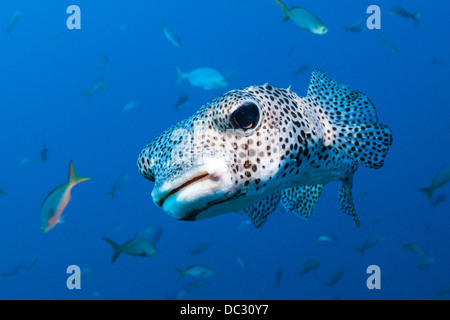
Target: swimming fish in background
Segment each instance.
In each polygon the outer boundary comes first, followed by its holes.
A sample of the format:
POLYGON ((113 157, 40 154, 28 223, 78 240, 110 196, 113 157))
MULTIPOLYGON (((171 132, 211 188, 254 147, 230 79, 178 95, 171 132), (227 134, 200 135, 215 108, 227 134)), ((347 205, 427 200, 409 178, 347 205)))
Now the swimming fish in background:
POLYGON ((40 157, 42 162, 46 162, 47 161, 48 153, 48 149, 46 145, 44 143, 44 145, 40 152, 40 157))
POLYGON ((412 19, 414 22, 419 23, 419 13, 417 12, 413 14, 412 14, 408 12, 402 7, 397 6, 389 9, 388 12, 390 15, 400 17, 412 19))
POLYGON ((337 243, 337 240, 335 236, 331 234, 322 234, 315 238, 315 241, 318 242, 326 242, 337 243))
POLYGON ((312 261, 307 261, 306 263, 300 264, 300 266, 302 269, 302 270, 298 272, 300 276, 302 276, 320 267, 320 262, 315 260, 310 260, 312 261))
POLYGON ((123 186, 128 180, 130 175, 126 174, 122 176, 115 180, 110 191, 106 192, 108 193, 106 194, 111 196, 111 198, 114 198, 116 192, 123 187, 123 186))
POLYGON ((166 37, 173 45, 177 47, 181 47, 182 45, 181 39, 178 36, 178 35, 171 30, 167 28, 165 21, 163 21, 163 31, 166 37))
POLYGON ((361 33, 367 30, 366 21, 361 19, 359 19, 350 25, 346 26, 344 26, 344 30, 347 32, 357 33, 361 33))
POLYGON ((62 221, 62 217, 63 211, 69 202, 71 198, 71 191, 74 186, 92 178, 78 176, 74 170, 72 162, 70 162, 69 167, 69 181, 59 186, 50 192, 44 200, 41 206, 40 213, 40 228, 42 233, 44 234, 51 230, 58 223, 62 221))
POLYGON ((427 195, 430 202, 431 203, 434 191, 448 183, 450 180, 450 164, 439 171, 434 177, 430 186, 425 188, 419 189, 419 191, 423 192, 427 195))
POLYGON ((82 93, 86 98, 88 102, 90 98, 93 95, 98 93, 104 89, 106 85, 106 81, 102 80, 104 79, 100 79, 96 81, 87 92, 84 92, 82 93))
POLYGON ((398 51, 397 47, 391 42, 385 39, 381 36, 380 37, 380 41, 382 45, 383 45, 393 52, 393 53, 397 53, 398 51))
POLYGON ((330 279, 329 283, 327 285, 331 288, 338 283, 345 273, 345 269, 339 269, 334 273, 330 279))
POLYGON ((328 31, 327 27, 325 27, 324 23, 315 15, 306 9, 299 7, 295 7, 288 9, 285 4, 278 0, 274 0, 281 6, 284 12, 284 16, 283 21, 288 21, 286 20, 291 19, 299 28, 304 29, 314 34, 323 35, 327 33, 328 31))
POLYGON ((121 245, 116 243, 110 239, 104 237, 103 240, 110 244, 113 249, 112 263, 117 259, 120 254, 124 253, 128 255, 135 256, 139 256, 143 258, 148 257, 154 256, 157 251, 155 245, 145 238, 134 238, 128 241, 121 245))
POLYGON ((212 268, 206 265, 196 264, 188 267, 187 269, 183 270, 179 269, 175 269, 176 272, 178 272, 180 278, 186 275, 195 276, 193 277, 202 276, 209 276, 214 274, 215 272, 212 268))
POLYGON ((6 32, 10 35, 11 39, 13 36, 12 31, 16 25, 20 18, 22 13, 21 10, 16 10, 12 15, 9 20, 7 25, 6 32))
POLYGON ((373 235, 375 236, 370 236, 364 243, 362 247, 358 248, 354 248, 360 253, 360 256, 361 258, 365 251, 384 241, 385 237, 384 235, 373 235))
POLYGON ((152 242, 147 239, 151 232, 151 227, 147 227, 141 231, 132 239, 128 241, 121 245, 117 244, 112 240, 105 237, 101 238, 106 241, 109 245, 110 244, 113 250, 113 255, 111 263, 112 263, 118 258, 120 254, 124 253, 128 255, 134 256, 138 256, 143 258, 147 257, 151 257, 155 255, 157 251, 155 242, 159 240, 160 236, 156 236, 156 241, 152 242))
POLYGON ((217 89, 224 87, 228 85, 228 81, 221 73, 214 69, 210 68, 200 68, 187 73, 183 72, 178 66, 176 67, 177 73, 177 84, 180 84, 183 80, 187 79, 192 86, 197 86, 201 87, 206 90, 217 89))
POLYGON ((178 98, 177 102, 174 105, 175 109, 177 110, 181 109, 179 108, 186 103, 188 99, 189 98, 187 94, 183 93, 181 93, 178 98))
POLYGON ((312 63, 310 62, 306 63, 305 63, 299 66, 296 70, 292 72, 293 74, 293 76, 297 76, 297 75, 302 73, 305 72, 312 67, 312 63))
POLYGON ((0 195, 6 195, 6 193, 2 187, 0 185, 0 195))
POLYGON ((352 199, 352 185, 353 175, 360 164, 373 169, 381 168, 392 141, 392 132, 387 126, 379 124, 375 108, 366 95, 329 78, 323 71, 315 70, 312 74, 307 96, 301 98, 290 89, 277 88, 268 84, 233 90, 207 103, 192 116, 172 126, 147 144, 140 154, 137 163, 138 169, 143 176, 154 183, 152 195, 154 203, 172 217, 183 221, 195 221, 230 212, 240 211, 248 215, 256 227, 260 227, 281 201, 287 211, 304 218, 310 218, 324 185, 332 181, 340 181, 339 196, 341 210, 352 217, 356 225, 360 225, 352 199))
POLYGON ((121 112, 124 113, 130 111, 134 109, 139 105, 139 101, 132 101, 128 102, 122 109, 121 112))
POLYGON ((433 201, 431 204, 433 208, 433 210, 435 210, 437 205, 441 204, 446 198, 446 194, 439 194, 433 201))

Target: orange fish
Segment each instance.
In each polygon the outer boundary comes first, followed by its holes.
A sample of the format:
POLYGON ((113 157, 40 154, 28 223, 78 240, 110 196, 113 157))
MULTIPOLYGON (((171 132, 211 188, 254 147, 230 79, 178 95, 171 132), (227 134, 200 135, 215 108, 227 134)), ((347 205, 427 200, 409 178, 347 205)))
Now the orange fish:
POLYGON ((67 205, 70 200, 72 188, 79 183, 91 179, 87 177, 81 177, 76 174, 74 170, 72 162, 70 162, 69 169, 69 181, 57 187, 47 195, 41 206, 40 223, 41 232, 44 234, 51 230, 55 225, 61 221, 63 211, 67 205))

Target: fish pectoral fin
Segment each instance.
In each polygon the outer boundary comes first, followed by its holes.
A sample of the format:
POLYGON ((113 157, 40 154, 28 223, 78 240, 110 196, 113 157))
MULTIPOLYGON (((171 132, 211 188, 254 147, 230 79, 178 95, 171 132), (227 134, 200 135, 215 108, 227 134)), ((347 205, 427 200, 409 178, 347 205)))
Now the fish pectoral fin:
POLYGON ((284 189, 282 192, 281 201, 286 210, 293 213, 297 216, 307 219, 310 217, 318 201, 321 194, 323 188, 323 184, 317 184, 319 185, 307 186, 301 186, 292 188, 284 189))
POLYGON ((260 201, 255 203, 248 207, 243 210, 249 217, 255 227, 258 228, 265 222, 269 214, 276 210, 278 204, 281 198, 281 192, 277 192, 260 201))
POLYGON ((339 199, 341 210, 348 215, 351 216, 355 224, 359 229, 360 225, 360 222, 355 210, 352 198, 352 183, 353 175, 351 175, 351 176, 341 181, 341 184, 339 190, 339 199))

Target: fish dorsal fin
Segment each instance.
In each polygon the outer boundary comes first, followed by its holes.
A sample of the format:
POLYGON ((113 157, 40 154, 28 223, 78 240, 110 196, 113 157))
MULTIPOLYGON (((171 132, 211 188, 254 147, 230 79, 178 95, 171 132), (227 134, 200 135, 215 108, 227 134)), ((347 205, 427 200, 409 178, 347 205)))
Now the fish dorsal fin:
POLYGON ((260 201, 255 203, 248 207, 243 210, 242 211, 248 215, 255 227, 259 228, 266 220, 268 215, 274 211, 275 211, 280 200, 281 196, 281 192, 277 192, 265 198, 260 201))
POLYGON ((379 168, 383 166, 384 160, 388 150, 392 143, 392 132, 387 126, 377 123, 378 119, 375 108, 369 98, 357 90, 353 90, 337 81, 329 78, 325 73, 319 70, 314 70, 312 74, 307 96, 306 101, 313 105, 319 115, 323 128, 323 142, 324 146, 332 146, 347 154, 356 162, 370 168, 379 168))
POLYGON ((339 199, 341 210, 348 215, 351 216, 355 224, 359 229, 360 225, 360 222, 353 204, 352 195, 352 185, 353 175, 351 175, 351 176, 344 180, 342 180, 339 190, 339 199))
POLYGON ((311 215, 320 196, 324 184, 319 184, 312 186, 301 186, 292 188, 284 189, 282 192, 281 201, 286 210, 293 213, 297 216, 308 219, 311 215))
POLYGON ((322 71, 317 69, 312 72, 307 96, 319 104, 321 108, 325 109, 328 113, 331 122, 343 122, 348 121, 348 123, 356 122, 373 123, 377 123, 378 119, 374 105, 366 95, 357 90, 353 90, 340 82, 330 78, 322 71))

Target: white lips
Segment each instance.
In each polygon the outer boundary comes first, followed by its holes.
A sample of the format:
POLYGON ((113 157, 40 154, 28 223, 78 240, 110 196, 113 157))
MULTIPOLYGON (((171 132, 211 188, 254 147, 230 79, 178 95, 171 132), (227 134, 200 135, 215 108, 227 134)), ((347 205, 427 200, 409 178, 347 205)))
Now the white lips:
POLYGON ((228 170, 228 166, 224 160, 219 158, 203 159, 203 164, 193 167, 174 180, 165 182, 161 187, 153 189, 152 194, 153 201, 171 216, 177 219, 183 219, 195 210, 204 210, 208 203, 221 197, 229 192, 232 185, 228 170))

